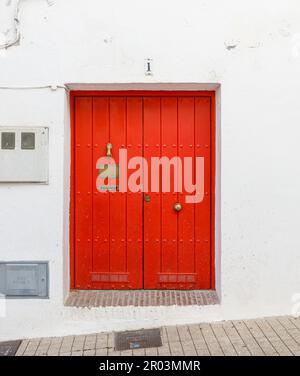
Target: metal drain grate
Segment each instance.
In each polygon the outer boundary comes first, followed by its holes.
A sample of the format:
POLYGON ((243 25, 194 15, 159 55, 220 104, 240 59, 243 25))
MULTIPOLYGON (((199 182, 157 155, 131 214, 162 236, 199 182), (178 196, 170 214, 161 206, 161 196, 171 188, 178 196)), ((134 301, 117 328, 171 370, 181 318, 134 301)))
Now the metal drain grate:
POLYGON ((0 356, 14 356, 16 353, 21 343, 21 341, 10 341, 8 342, 0 342, 0 356))
POLYGON ((162 346, 162 342, 161 338, 160 329, 156 328, 157 329, 138 330, 134 331, 116 332, 114 336, 114 346, 116 351, 119 351, 133 349, 144 348, 157 347, 162 346))

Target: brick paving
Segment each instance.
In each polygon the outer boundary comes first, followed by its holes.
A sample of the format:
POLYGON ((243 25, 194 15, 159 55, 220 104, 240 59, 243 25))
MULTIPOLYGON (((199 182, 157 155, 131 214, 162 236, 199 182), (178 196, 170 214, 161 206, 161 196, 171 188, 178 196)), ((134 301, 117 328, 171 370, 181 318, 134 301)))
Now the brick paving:
POLYGON ((79 307, 99 307, 132 306, 137 306, 141 307, 146 306, 166 306, 175 305, 179 306, 194 305, 212 305, 220 303, 216 292, 212 290, 160 290, 126 290, 122 291, 118 290, 75 290, 70 292, 65 304, 66 306, 79 307))
POLYGON ((283 355, 296 356, 300 355, 300 318, 285 317, 274 317, 254 320, 234 321, 228 321, 178 326, 161 327, 162 347, 119 351, 114 351, 114 333, 102 333, 87 335, 34 339, 27 339, 22 342, 17 352, 16 356, 49 356, 53 355, 66 356, 150 356, 176 355, 217 356, 278 356, 283 355))

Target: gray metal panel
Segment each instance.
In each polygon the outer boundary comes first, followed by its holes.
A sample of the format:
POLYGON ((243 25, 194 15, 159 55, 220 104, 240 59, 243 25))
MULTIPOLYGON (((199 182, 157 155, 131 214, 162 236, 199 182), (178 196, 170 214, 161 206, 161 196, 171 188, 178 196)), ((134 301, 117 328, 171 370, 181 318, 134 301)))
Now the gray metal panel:
POLYGON ((21 297, 44 298, 48 297, 48 262, 2 262, 0 265, 0 293, 5 295, 8 297, 21 297))
POLYGON ((22 341, 20 340, 15 340, 17 341, 0 342, 0 356, 14 356, 16 353, 22 341))
POLYGON ((157 347, 162 346, 162 342, 160 330, 158 327, 153 329, 145 329, 133 331, 116 332, 114 335, 114 346, 115 350, 120 351, 131 349, 144 348, 157 347))
POLYGON ((49 157, 49 129, 46 127, 8 127, 0 126, 0 183, 5 183, 9 182, 13 183, 48 183, 49 157))

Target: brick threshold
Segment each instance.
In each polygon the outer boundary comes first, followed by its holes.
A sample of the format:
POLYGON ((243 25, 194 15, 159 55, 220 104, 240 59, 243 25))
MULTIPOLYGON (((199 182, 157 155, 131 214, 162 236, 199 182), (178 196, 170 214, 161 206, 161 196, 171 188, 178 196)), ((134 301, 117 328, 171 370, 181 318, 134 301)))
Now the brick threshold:
POLYGON ((107 307, 130 306, 142 307, 153 306, 189 306, 193 305, 202 306, 219 304, 219 300, 216 291, 212 290, 71 290, 65 302, 65 306, 72 307, 85 307, 89 308, 98 307, 107 307))

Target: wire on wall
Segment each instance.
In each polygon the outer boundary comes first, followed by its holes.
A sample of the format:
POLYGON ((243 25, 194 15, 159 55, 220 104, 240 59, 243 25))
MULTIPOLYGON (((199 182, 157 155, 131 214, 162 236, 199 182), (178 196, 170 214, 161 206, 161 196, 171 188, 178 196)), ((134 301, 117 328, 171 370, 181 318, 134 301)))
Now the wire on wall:
MULTIPOLYGON (((14 30, 12 39, 3 44, 0 44, 0 49, 6 49, 10 47, 18 44, 20 40, 20 30, 19 28, 20 24, 19 17, 20 5, 23 0, 17 0, 14 13, 14 30)), ((51 6, 55 3, 54 2, 53 0, 46 0, 48 5, 51 6)))
POLYGON ((17 1, 14 13, 14 35, 12 39, 13 40, 8 41, 0 46, 0 49, 6 49, 19 43, 20 39, 19 20, 19 14, 20 4, 22 0, 17 0, 17 1))
POLYGON ((45 85, 43 86, 0 86, 0 90, 26 90, 45 89, 50 89, 51 91, 55 91, 59 89, 63 89, 67 91, 69 91, 69 89, 67 86, 63 85, 45 85))

